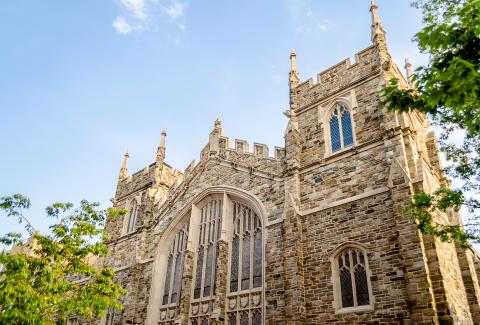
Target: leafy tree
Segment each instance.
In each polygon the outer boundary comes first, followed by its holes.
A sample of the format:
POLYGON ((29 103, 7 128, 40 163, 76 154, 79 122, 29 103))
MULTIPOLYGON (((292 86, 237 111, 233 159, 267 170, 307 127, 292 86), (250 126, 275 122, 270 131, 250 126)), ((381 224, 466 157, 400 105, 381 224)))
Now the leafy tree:
POLYGON ((105 238, 104 226, 106 219, 117 216, 126 212, 109 209, 97 211, 99 204, 82 201, 76 210, 71 203, 56 203, 46 208, 47 215, 56 219, 55 223, 50 227, 51 235, 43 235, 36 231, 23 212, 30 207, 29 199, 19 194, 14 195, 0 198, 0 207, 9 217, 17 217, 20 223, 24 222, 31 239, 25 244, 18 233, 9 233, 0 237, 0 242, 7 245, 24 245, 26 252, 11 254, 0 252, 0 324, 63 324, 69 316, 75 315, 89 319, 101 317, 107 308, 123 308, 117 300, 127 292, 114 282, 114 271, 109 268, 96 268, 88 262, 88 258, 102 256, 107 253, 107 248, 100 238, 105 238))
POLYGON ((447 174, 463 182, 462 187, 452 190, 443 188, 430 195, 423 193, 415 195, 412 203, 407 209, 424 233, 434 235, 447 242, 457 238, 464 247, 469 247, 469 240, 479 241, 480 228, 479 215, 480 202, 477 197, 480 189, 480 0, 417 0, 412 4, 423 11, 424 28, 416 34, 415 39, 421 52, 429 55, 429 63, 416 69, 413 80, 415 86, 411 89, 399 89, 397 80, 393 79, 384 91, 385 98, 384 103, 390 110, 401 112, 416 109, 429 115, 435 124, 441 126, 440 146, 450 164, 446 170, 447 174), (446 211, 451 208, 458 212, 464 206, 469 213, 468 223, 463 229, 457 225, 444 225, 435 222, 433 217, 434 211, 446 211), (452 142, 451 133, 459 130, 464 132, 463 144, 452 142))

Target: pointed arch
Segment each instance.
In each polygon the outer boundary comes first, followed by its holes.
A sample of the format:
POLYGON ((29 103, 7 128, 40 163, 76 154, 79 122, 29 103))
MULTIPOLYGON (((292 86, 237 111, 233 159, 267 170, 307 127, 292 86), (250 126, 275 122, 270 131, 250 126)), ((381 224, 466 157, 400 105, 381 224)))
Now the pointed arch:
POLYGON ((325 155, 328 156, 355 146, 356 142, 354 115, 355 96, 351 94, 349 97, 341 97, 337 98, 324 108, 320 106, 320 121, 323 126, 325 149, 325 155))
MULTIPOLYGON (((191 280, 190 304, 214 297, 215 274, 214 269, 208 267, 209 255, 212 263, 216 257, 216 240, 222 240, 229 244, 229 258, 226 272, 227 284, 226 292, 230 292, 231 260, 231 244, 234 240, 234 230, 235 208, 243 207, 242 211, 249 216, 245 222, 251 222, 248 234, 243 234, 248 242, 249 254, 245 256, 245 264, 248 256, 249 275, 245 275, 242 294, 252 293, 252 301, 256 302, 255 306, 251 306, 247 316, 256 324, 261 324, 264 314, 265 264, 264 260, 265 254, 264 250, 266 217, 266 210, 262 203, 252 194, 243 190, 227 186, 213 186, 205 189, 194 197, 173 219, 160 237, 154 259, 153 273, 147 317, 147 324, 157 324, 161 317, 160 308, 164 300, 171 301, 171 298, 165 298, 166 287, 164 282, 172 283, 172 279, 168 279, 168 268, 170 264, 168 259, 169 249, 176 236, 185 224, 189 223, 188 238, 186 249, 189 253, 194 255, 193 272, 190 276, 191 280), (200 285, 197 296, 195 290, 198 275, 200 285), (204 252, 201 259, 202 269, 199 268, 200 253, 204 252), (253 267, 259 263, 261 267, 253 267), (249 283, 247 289, 247 278, 249 283)), ((208 313, 204 315, 192 317, 192 323, 201 321, 202 317, 207 317, 208 313)), ((234 314, 239 315, 235 309, 229 309, 225 317, 230 317, 234 314)), ((237 293, 227 294, 229 300, 233 299, 237 293)), ((164 215, 162 219, 168 217, 164 215)))
POLYGON ((134 231, 135 229, 136 222, 138 215, 138 211, 140 204, 141 199, 139 195, 127 199, 125 210, 127 210, 127 214, 124 217, 122 234, 124 235, 134 231))
POLYGON ((334 297, 333 305, 336 313, 344 313, 373 310, 374 302, 370 277, 371 273, 369 266, 368 251, 363 245, 353 242, 345 242, 335 248, 330 255, 330 259, 332 270, 332 278, 334 297))

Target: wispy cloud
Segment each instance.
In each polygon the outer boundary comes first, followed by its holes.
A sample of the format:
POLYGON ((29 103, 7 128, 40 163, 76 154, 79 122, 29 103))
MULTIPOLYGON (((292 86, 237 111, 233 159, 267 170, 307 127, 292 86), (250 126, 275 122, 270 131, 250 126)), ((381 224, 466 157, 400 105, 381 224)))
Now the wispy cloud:
POLYGON ((145 0, 119 0, 119 3, 129 12, 136 18, 142 20, 144 20, 147 16, 145 5, 145 0))
POLYGON ((112 23, 113 28, 119 33, 122 34, 127 34, 135 30, 137 30, 141 28, 141 27, 137 25, 133 25, 129 24, 123 16, 117 16, 113 22, 112 23))
POLYGON ((166 16, 170 18, 175 24, 180 31, 185 31, 186 27, 186 22, 185 15, 186 5, 187 4, 175 1, 168 4, 162 4, 163 0, 115 0, 119 5, 123 12, 123 14, 116 17, 112 23, 113 28, 120 34, 128 34, 132 32, 144 29, 150 30, 156 30, 155 20, 159 18, 155 15, 159 10, 163 11, 166 16), (155 6, 157 9, 155 12, 155 6))
POLYGON ((315 32, 324 32, 328 30, 327 21, 322 18, 320 14, 315 12, 310 8, 308 4, 308 0, 285 0, 284 5, 295 27, 295 31, 300 34, 315 32))
POLYGON ((182 18, 184 15, 185 6, 186 5, 179 3, 176 2, 168 6, 164 7, 164 9, 167 15, 173 19, 175 19, 182 18))
POLYGON ((170 17, 181 31, 185 31, 186 30, 186 26, 185 13, 186 5, 182 3, 176 2, 175 2, 171 4, 163 7, 163 9, 166 15, 170 17))

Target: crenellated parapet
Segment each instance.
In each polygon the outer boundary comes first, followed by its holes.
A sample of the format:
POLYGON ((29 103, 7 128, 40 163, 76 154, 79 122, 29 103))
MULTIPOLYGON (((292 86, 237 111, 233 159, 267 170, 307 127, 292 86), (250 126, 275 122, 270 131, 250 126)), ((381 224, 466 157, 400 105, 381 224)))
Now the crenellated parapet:
POLYGON ((179 179, 183 179, 183 172, 176 169, 165 163, 163 165, 161 175, 160 186, 155 186, 156 170, 156 163, 153 163, 148 166, 119 181, 117 186, 116 199, 120 199, 133 193, 149 189, 150 190, 155 190, 159 187, 163 187, 168 188, 175 184, 179 179))
POLYGON ((350 59, 346 59, 318 74, 316 83, 313 79, 309 79, 302 82, 294 89, 296 101, 294 108, 298 111, 334 94, 339 91, 347 88, 354 84, 379 73, 381 68, 376 46, 373 45, 355 54, 355 61, 352 65, 350 59))
POLYGON ((285 149, 280 147, 275 147, 273 151, 270 151, 268 145, 254 142, 252 147, 250 147, 248 142, 246 140, 238 139, 230 140, 230 138, 223 136, 221 136, 213 140, 217 142, 215 146, 207 145, 201 155, 201 160, 205 160, 212 157, 230 163, 234 166, 241 166, 274 175, 279 175, 282 173, 285 154, 285 149), (215 147, 216 151, 208 150, 212 147, 215 147), (248 150, 251 148, 254 150, 248 150))
MULTIPOLYGON (((215 127, 210 134, 209 141, 200 152, 200 162, 213 158, 232 163, 234 165, 244 166, 248 168, 253 168, 273 174, 279 175, 282 171, 283 162, 285 157, 285 149, 281 147, 275 147, 273 151, 270 151, 268 145, 254 142, 251 148, 247 140, 237 139, 232 140, 224 135, 221 127, 221 123, 218 119, 215 123, 215 127)), ((193 161, 187 169, 186 174, 192 169, 193 161)))

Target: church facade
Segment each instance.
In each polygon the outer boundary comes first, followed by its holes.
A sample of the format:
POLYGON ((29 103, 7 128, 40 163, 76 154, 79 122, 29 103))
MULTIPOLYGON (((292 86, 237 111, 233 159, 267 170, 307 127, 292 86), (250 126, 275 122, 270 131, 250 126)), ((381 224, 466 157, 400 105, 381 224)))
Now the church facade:
MULTIPOLYGON (((318 74, 317 80, 301 81, 296 66, 296 55, 292 51, 289 77, 290 101, 284 147, 275 147, 272 155, 266 145, 255 143, 250 149, 247 141, 226 138, 220 121, 216 120, 198 162, 193 161, 184 171, 176 170, 165 162, 165 130, 154 163, 130 175, 127 170, 128 153, 121 168, 113 207, 129 211, 124 217, 109 220, 107 226, 109 254, 98 262, 115 270, 119 282, 129 293, 122 299, 125 309, 108 311, 100 324, 186 324, 197 325, 218 324, 241 325, 279 324, 480 324, 480 259, 473 251, 463 250, 455 243, 444 243, 420 233, 403 210, 415 192, 429 192, 450 184, 443 174, 434 135, 425 116, 418 112, 392 113, 381 107, 381 88, 392 78, 398 78, 401 87, 412 87, 411 68, 407 62, 405 78, 390 56, 376 6, 372 1, 372 44, 355 55, 355 63, 346 60, 318 74)), ((439 222, 461 223, 458 213, 436 215, 439 222)))

